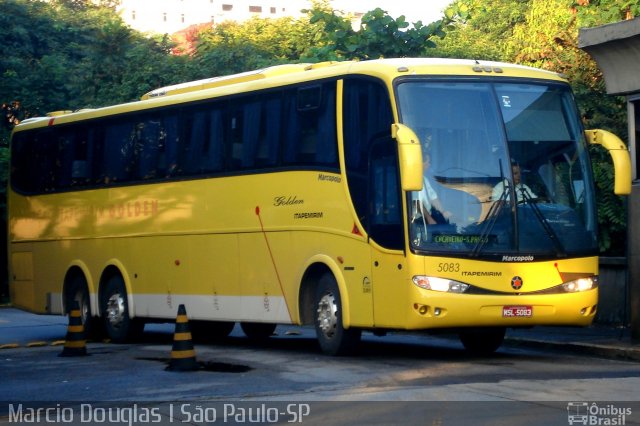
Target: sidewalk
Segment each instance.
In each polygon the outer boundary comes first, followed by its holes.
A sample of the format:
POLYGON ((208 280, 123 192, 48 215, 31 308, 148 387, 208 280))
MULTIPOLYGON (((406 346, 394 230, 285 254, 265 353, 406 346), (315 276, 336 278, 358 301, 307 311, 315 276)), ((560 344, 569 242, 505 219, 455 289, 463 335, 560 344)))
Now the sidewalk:
POLYGON ((508 329, 504 344, 515 345, 524 345, 551 348, 549 347, 614 359, 640 361, 640 342, 632 342, 630 336, 630 329, 624 328, 596 325, 582 328, 562 327, 534 327, 530 329, 508 329))

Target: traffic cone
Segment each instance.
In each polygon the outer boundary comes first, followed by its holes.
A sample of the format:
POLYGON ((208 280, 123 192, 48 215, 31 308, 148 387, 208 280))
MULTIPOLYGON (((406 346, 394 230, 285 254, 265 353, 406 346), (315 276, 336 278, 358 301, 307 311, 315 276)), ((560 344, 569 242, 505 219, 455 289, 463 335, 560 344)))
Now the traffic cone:
POLYGON ((182 303, 179 307, 176 321, 173 345, 171 353, 171 359, 167 369, 171 371, 194 371, 200 369, 195 356, 195 352, 192 340, 192 336, 190 330, 185 306, 182 303))
POLYGON ((62 357, 85 356, 87 355, 85 335, 81 317, 81 314, 78 301, 74 301, 72 309, 69 314, 69 323, 66 336, 63 351, 58 355, 62 357))

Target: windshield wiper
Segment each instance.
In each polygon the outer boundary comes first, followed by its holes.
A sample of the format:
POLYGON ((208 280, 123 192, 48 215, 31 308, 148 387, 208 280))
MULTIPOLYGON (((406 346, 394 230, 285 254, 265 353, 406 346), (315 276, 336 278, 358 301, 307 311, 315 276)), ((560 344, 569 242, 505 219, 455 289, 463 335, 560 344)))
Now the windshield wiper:
POLYGON ((492 231, 497 220, 505 204, 508 197, 508 192, 505 190, 499 199, 493 203, 488 212, 482 229, 478 243, 474 247, 471 254, 471 257, 478 257, 489 240, 489 236, 492 231))
POLYGON ((478 257, 489 239, 488 237, 492 231, 508 197, 509 191, 507 190, 508 186, 504 184, 505 181, 501 159, 498 160, 500 173, 500 182, 503 182, 503 190, 499 199, 493 202, 484 221, 484 225, 480 234, 480 238, 472 250, 471 257, 478 257))
POLYGON ((521 186, 518 190, 519 190, 526 204, 530 206, 536 217, 542 226, 545 232, 554 245, 556 252, 559 257, 566 257, 566 252, 564 246, 551 226, 541 211, 535 200, 531 195, 525 188, 521 186))

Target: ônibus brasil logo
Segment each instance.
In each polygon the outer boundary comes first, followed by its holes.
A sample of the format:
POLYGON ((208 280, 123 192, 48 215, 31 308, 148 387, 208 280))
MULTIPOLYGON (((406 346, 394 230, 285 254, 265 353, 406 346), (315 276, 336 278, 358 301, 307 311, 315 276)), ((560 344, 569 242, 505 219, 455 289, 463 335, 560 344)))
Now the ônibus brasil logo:
POLYGON ((619 407, 609 403, 602 407, 595 403, 590 404, 586 402, 569 402, 567 405, 568 425, 580 424, 585 425, 626 425, 627 417, 631 416, 632 412, 631 408, 619 407))

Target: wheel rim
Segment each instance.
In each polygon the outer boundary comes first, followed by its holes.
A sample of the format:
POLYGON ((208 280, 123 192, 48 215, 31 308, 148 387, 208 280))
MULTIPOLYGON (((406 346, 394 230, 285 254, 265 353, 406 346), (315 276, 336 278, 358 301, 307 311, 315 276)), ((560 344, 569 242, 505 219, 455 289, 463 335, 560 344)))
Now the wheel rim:
POLYGON ((337 326, 337 305, 335 297, 332 293, 328 293, 323 295, 318 304, 317 313, 318 328, 326 337, 330 338, 334 336, 337 326))
POLYGON ((89 304, 85 297, 84 293, 81 291, 79 291, 75 294, 74 301, 77 301, 80 311, 82 324, 86 324, 89 316, 89 304))
POLYGON ((124 297, 119 293, 115 293, 108 299, 106 309, 106 313, 107 319, 110 325, 115 328, 118 328, 122 325, 126 311, 124 297))

